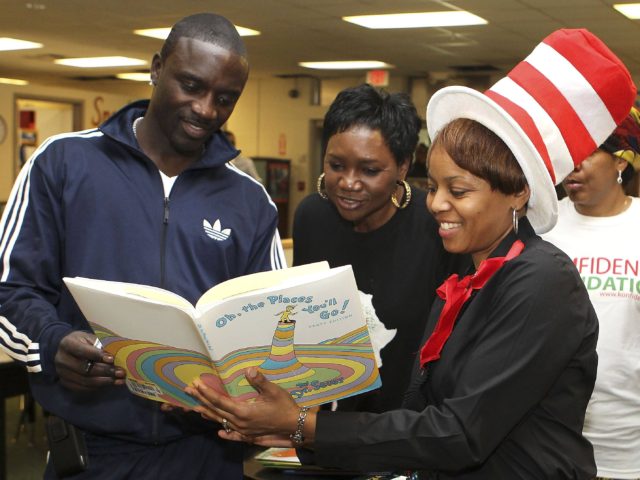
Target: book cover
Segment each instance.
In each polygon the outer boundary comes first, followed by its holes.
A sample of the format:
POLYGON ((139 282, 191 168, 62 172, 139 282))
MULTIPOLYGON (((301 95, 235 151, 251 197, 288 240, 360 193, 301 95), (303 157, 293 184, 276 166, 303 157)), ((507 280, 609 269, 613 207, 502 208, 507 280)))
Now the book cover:
POLYGON ((253 458, 260 466, 266 468, 277 469, 283 474, 290 474, 299 476, 308 475, 314 478, 343 477, 347 477, 352 480, 406 480, 406 477, 377 473, 366 474, 357 471, 325 468, 314 465, 301 464, 295 448, 286 448, 272 447, 256 453, 253 458))
POLYGON ((127 370, 127 385, 133 393, 153 400, 191 407, 197 402, 182 390, 197 377, 226 395, 249 401, 257 395, 244 377, 245 369, 254 365, 270 380, 287 389, 300 405, 317 405, 371 390, 380 387, 380 379, 351 266, 329 269, 326 261, 316 264, 250 275, 222 283, 204 294, 195 307, 171 292, 148 286, 79 278, 64 279, 79 306, 107 351, 114 355, 117 365, 127 370))
POLYGON ((260 464, 266 467, 279 468, 293 468, 302 467, 297 455, 295 448, 286 448, 272 447, 258 453, 254 457, 260 464))

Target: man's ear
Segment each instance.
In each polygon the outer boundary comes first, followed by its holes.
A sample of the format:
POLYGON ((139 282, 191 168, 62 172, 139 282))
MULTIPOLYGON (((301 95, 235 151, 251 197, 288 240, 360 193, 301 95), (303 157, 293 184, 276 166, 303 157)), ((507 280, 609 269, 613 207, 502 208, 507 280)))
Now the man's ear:
POLYGON ((159 53, 155 53, 152 60, 150 71, 150 78, 151 84, 155 86, 157 84, 158 78, 160 74, 160 70, 162 69, 162 59, 159 53))

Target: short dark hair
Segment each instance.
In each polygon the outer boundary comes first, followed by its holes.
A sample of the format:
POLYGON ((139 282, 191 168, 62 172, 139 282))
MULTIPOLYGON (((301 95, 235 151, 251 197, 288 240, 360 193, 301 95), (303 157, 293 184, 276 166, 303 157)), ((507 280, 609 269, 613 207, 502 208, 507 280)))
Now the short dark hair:
POLYGON ((398 165, 411 160, 419 138, 418 136, 422 123, 409 96, 403 93, 389 93, 383 90, 378 90, 368 84, 342 90, 334 100, 325 116, 323 125, 322 154, 324 158, 329 139, 336 134, 341 133, 355 126, 362 126, 379 131, 398 165))
POLYGON ((178 21, 172 28, 162 47, 160 54, 162 58, 167 58, 173 51, 179 39, 185 37, 199 40, 219 46, 235 53, 244 58, 248 57, 247 56, 246 48, 234 25, 227 19, 223 16, 211 13, 199 13, 184 18, 178 21))
POLYGON ((523 172, 514 155, 508 147, 493 131, 476 121, 464 118, 458 118, 445 125, 435 137, 429 151, 428 160, 435 148, 442 148, 459 167, 488 182, 492 189, 507 195, 519 193, 526 187, 527 181, 523 172))

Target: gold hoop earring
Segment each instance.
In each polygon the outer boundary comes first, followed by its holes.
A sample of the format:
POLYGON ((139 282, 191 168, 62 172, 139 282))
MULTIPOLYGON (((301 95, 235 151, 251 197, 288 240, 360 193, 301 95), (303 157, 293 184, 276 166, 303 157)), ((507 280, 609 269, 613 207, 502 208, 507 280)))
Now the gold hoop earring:
POLYGON ((410 185, 404 180, 396 182, 398 185, 402 185, 405 190, 404 201, 401 205, 398 201, 395 195, 395 190, 391 197, 391 201, 394 206, 399 209, 403 209, 407 207, 411 201, 412 193, 410 185))
POLYGON ((317 183, 317 191, 321 198, 325 199, 326 200, 329 198, 323 189, 323 183, 325 175, 323 172, 318 178, 317 183))
POLYGON ((517 236, 519 224, 519 219, 517 211, 515 208, 512 208, 512 223, 514 232, 517 236))

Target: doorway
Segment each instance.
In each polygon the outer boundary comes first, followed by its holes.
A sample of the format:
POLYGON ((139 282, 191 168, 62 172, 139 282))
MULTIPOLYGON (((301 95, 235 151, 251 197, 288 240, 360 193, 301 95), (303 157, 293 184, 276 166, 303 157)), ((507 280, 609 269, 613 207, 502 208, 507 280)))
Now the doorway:
POLYGON ((14 173, 16 177, 20 170, 40 144, 49 137, 60 133, 69 132, 81 129, 82 121, 82 102, 80 101, 40 97, 16 96, 14 106, 15 117, 14 152, 14 173))
POLYGON ((316 119, 310 121, 310 137, 309 160, 308 184, 310 188, 310 192, 314 192, 316 188, 316 183, 319 176, 323 171, 322 141, 323 127, 323 119, 316 119))

